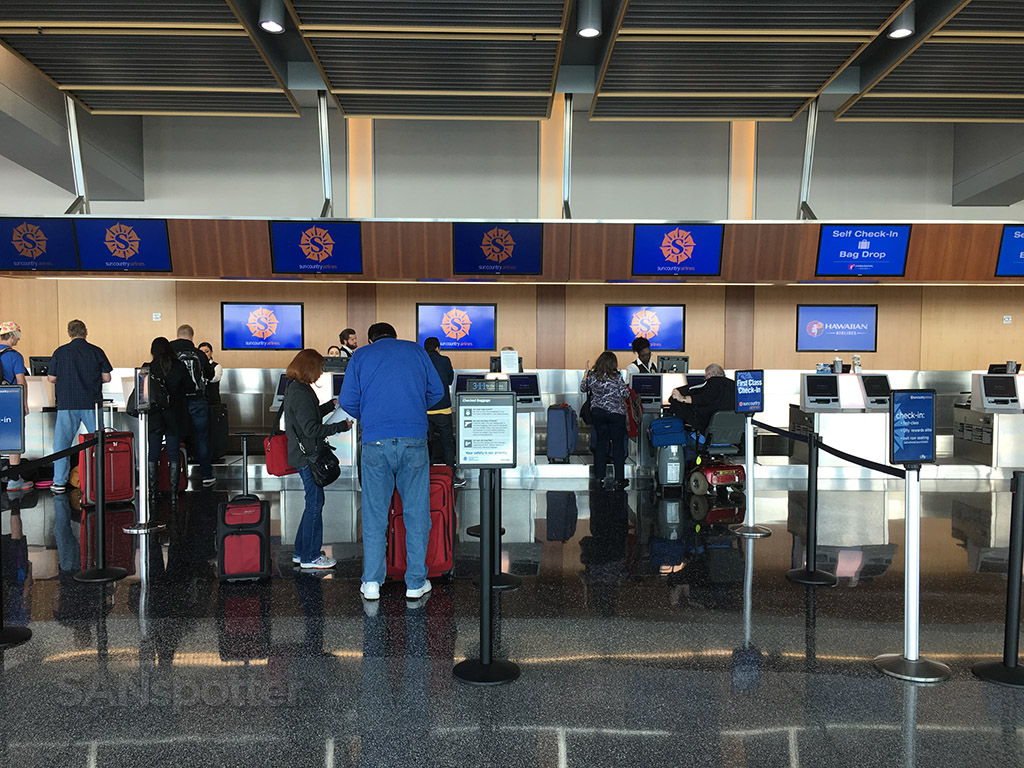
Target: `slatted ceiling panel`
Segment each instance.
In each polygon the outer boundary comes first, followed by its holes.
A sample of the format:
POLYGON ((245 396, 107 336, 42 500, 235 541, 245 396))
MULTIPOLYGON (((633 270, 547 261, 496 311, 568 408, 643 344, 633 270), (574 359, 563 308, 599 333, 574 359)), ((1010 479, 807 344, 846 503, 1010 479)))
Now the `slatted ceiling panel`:
POLYGON ((618 98, 604 96, 599 98, 593 113, 593 119, 623 119, 627 118, 657 120, 671 119, 676 120, 766 120, 791 119, 807 100, 803 98, 788 99, 778 98, 618 98))
POLYGON ((78 91, 77 96, 89 109, 99 112, 126 112, 136 114, 146 112, 180 112, 258 114, 271 114, 294 115, 296 110, 283 92, 269 93, 248 93, 144 91, 90 91, 78 91))
POLYGON ((5 35, 6 43, 61 85, 108 85, 189 86, 280 87, 247 36, 119 35, 34 35, 5 35))
POLYGON ((343 94, 337 97, 347 117, 367 116, 432 117, 442 116, 450 117, 513 119, 542 119, 548 116, 550 97, 503 97, 475 96, 469 97, 447 96, 417 96, 378 94, 343 94))
POLYGON ((312 44, 333 89, 396 90, 438 90, 517 91, 550 92, 559 42, 461 40, 311 38, 312 44))
POLYGON ((973 43, 931 42, 923 45, 905 60, 873 89, 872 93, 904 93, 1011 94, 1024 96, 1024 39, 1019 43, 980 42, 973 43))
POLYGON ((371 27, 412 28, 434 27, 439 28, 510 28, 559 30, 562 26, 565 0, 365 0, 361 2, 330 0, 291 0, 301 25, 344 29, 371 27))
POLYGON ((940 34, 944 35, 958 33, 995 32, 1024 34, 1024 3, 1020 0, 971 0, 973 1, 943 27, 940 34))
POLYGON ((863 120, 908 121, 969 122, 1004 121, 1024 122, 1024 99, 934 98, 875 98, 867 97, 859 100, 842 116, 843 120, 863 120))
POLYGON ((885 23, 900 3, 893 0, 879 0, 875 2, 858 2, 847 0, 826 3, 819 0, 747 0, 630 0, 622 27, 624 31, 644 29, 775 30, 875 30, 885 23))
POLYGON ((123 24, 127 22, 133 24, 228 25, 240 29, 241 25, 225 1, 219 0, 81 0, 75 2, 60 2, 56 0, 1 0, 0 5, 0 22, 63 22, 123 24))
POLYGON ((860 47, 856 42, 847 44, 790 42, 782 43, 749 41, 737 42, 643 41, 620 38, 615 44, 611 60, 601 88, 601 92, 684 92, 705 91, 742 93, 771 89, 814 94, 832 75, 860 47))

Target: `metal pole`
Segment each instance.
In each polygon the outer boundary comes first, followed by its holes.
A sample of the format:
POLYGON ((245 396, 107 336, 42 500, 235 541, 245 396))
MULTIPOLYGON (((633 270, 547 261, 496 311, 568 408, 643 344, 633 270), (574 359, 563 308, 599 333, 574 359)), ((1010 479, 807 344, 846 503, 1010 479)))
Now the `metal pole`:
POLYGON ((796 218, 801 219, 805 218, 804 205, 808 203, 812 174, 812 169, 818 117, 818 101, 816 97, 808 106, 807 126, 806 130, 799 200, 796 218))
POLYGON ((789 570, 785 576, 792 582, 809 586, 824 586, 831 587, 837 585, 837 578, 832 574, 817 569, 817 488, 819 437, 817 433, 812 431, 808 435, 808 467, 806 525, 806 559, 804 568, 789 570))
POLYGON ((566 93, 565 100, 563 130, 563 181, 562 185, 563 219, 569 208, 571 192, 572 133, 573 129, 572 104, 572 94, 566 93))
POLYGON ((91 212, 83 166, 79 130, 77 120, 76 105, 71 96, 65 95, 65 102, 70 152, 71 156, 74 187, 76 196, 82 199, 81 206, 82 212, 87 214, 91 212))
POLYGON ((744 648, 750 648, 752 644, 752 590, 754 567, 754 542, 752 539, 747 545, 744 576, 743 595, 743 610, 744 648))
POLYGON ((753 419, 753 414, 747 414, 744 436, 745 456, 744 462, 746 503, 745 518, 745 524, 734 526, 730 529, 737 535, 748 538, 763 538, 771 535, 771 529, 756 524, 755 509, 755 483, 754 479, 755 457, 753 419))
POLYGON ((321 212, 321 218, 333 216, 333 189, 331 165, 327 91, 318 89, 318 116, 322 177, 323 188, 324 206, 321 212))
POLYGON ((504 591, 517 589, 522 583, 521 577, 502 572, 502 488, 501 469, 494 470, 495 475, 492 507, 494 520, 493 535, 493 545, 494 549, 493 562, 493 572, 492 589, 504 591))
POLYGON ((876 657, 874 663, 882 672, 899 679, 922 683, 937 683, 948 679, 952 673, 947 666, 936 661, 919 657, 920 575, 920 466, 907 466, 905 481, 905 570, 904 597, 904 654, 887 654, 876 657))
POLYGON ((983 680, 1013 687, 1024 687, 1024 668, 1018 667, 1022 574, 1024 570, 1024 471, 1014 471, 1011 487, 1012 492, 1006 609, 1004 629, 1004 647, 1002 661, 976 663, 972 667, 972 672, 983 680))

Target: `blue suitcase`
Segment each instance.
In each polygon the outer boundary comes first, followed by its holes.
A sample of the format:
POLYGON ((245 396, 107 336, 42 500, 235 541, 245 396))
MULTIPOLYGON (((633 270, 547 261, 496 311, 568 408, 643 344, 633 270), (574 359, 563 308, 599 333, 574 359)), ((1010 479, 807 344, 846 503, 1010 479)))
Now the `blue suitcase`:
POLYGON ((652 421, 650 428, 650 440, 652 447, 657 448, 676 445, 685 445, 687 441, 687 431, 683 420, 675 417, 666 417, 652 421))
POLYGON ((547 413, 547 445, 546 452, 549 462, 558 463, 568 463, 571 455, 575 452, 578 435, 578 421, 576 412, 567 404, 549 406, 547 413))

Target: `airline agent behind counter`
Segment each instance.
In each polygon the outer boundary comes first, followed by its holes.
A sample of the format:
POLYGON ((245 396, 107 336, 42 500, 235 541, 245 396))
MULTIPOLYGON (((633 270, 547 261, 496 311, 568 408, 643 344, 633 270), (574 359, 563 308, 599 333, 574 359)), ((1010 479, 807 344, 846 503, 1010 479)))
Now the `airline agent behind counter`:
POLYGON ((640 373, 644 374, 649 373, 656 373, 656 367, 652 361, 652 353, 649 340, 643 336, 639 336, 632 342, 631 347, 636 357, 625 369, 627 384, 632 375, 640 373))

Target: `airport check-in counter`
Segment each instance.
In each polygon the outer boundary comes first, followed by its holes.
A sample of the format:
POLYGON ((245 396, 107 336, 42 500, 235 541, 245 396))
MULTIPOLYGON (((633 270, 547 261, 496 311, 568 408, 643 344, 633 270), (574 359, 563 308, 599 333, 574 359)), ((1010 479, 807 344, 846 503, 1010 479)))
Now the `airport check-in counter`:
POLYGON ((1024 416, 1019 395, 1023 376, 974 373, 971 382, 971 404, 955 407, 954 414, 953 454, 958 458, 996 468, 1024 468, 1024 416))
MULTIPOLYGON (((805 435, 814 430, 827 445, 859 457, 880 463, 887 463, 889 416, 888 380, 879 381, 885 374, 827 374, 805 373, 801 375, 800 404, 791 404, 789 411, 789 431, 805 435)), ((794 439, 790 456, 806 463, 808 455, 808 445, 794 439)), ((819 451, 819 466, 842 466, 848 463, 824 451, 819 451)))

